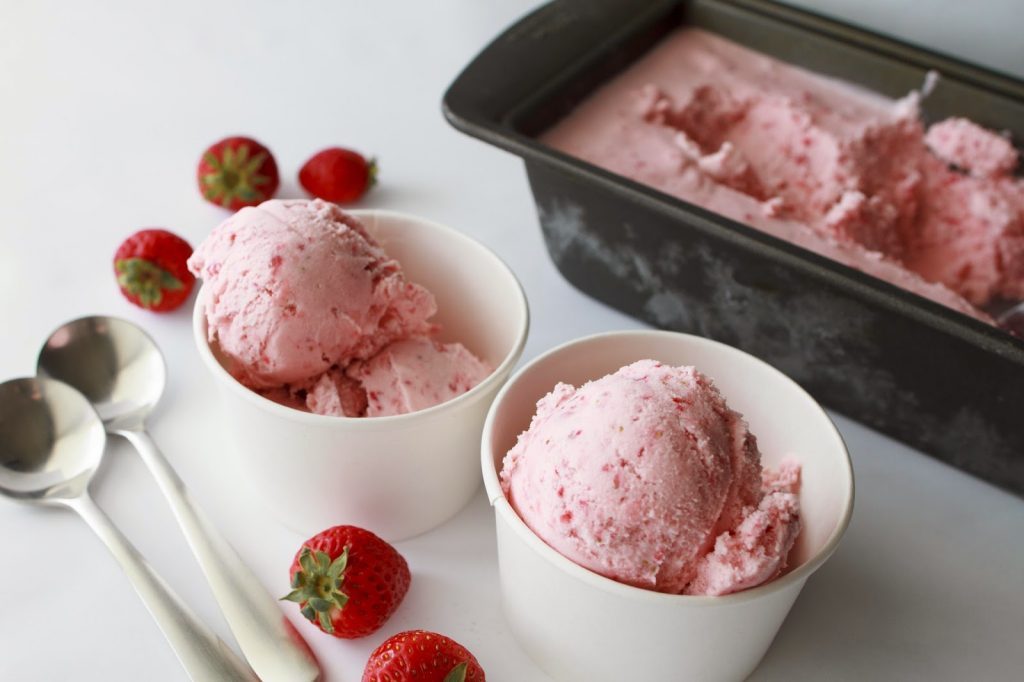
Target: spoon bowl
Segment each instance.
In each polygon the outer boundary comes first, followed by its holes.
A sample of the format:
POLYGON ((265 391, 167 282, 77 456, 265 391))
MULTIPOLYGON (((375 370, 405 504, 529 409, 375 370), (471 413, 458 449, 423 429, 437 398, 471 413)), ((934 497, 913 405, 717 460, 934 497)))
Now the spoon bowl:
POLYGON ((40 375, 54 378, 73 386, 85 396, 108 427, 138 426, 158 403, 166 385, 166 367, 161 353, 154 341, 136 325, 116 317, 93 316, 76 319, 60 327, 50 334, 38 356, 38 371, 40 375))
POLYGON ((10 380, 0 385, 0 494, 20 501, 62 505, 76 511, 107 545, 153 616, 192 679, 254 682, 252 671, 184 605, 91 499, 87 488, 102 459, 106 437, 103 423, 86 398, 73 388, 52 378, 39 377, 10 380))
POLYGON ((45 378, 23 378, 0 383, 0 494, 27 501, 46 502, 76 498, 85 491, 102 458, 106 438, 103 425, 91 405, 79 392, 56 380, 45 378))
POLYGON ((146 431, 146 418, 159 401, 166 384, 166 366, 159 347, 144 331, 129 321, 112 317, 95 316, 76 319, 56 329, 45 342, 36 361, 38 374, 63 381, 77 389, 92 403, 105 431, 125 438, 135 447, 165 496, 245 656, 264 682, 308 682, 321 678, 319 666, 308 647, 281 612, 279 605, 195 503, 186 487, 146 431))

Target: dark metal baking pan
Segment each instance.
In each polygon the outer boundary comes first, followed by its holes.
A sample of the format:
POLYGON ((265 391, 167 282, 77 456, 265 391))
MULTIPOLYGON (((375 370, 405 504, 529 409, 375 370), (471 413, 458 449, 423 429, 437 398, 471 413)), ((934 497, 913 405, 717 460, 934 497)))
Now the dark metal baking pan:
POLYGON ((444 97, 444 113, 454 127, 524 158, 548 250, 559 270, 576 287, 602 301, 657 326, 704 335, 749 351, 791 375, 825 404, 962 469, 1022 495, 1024 487, 1024 343, 1001 330, 764 233, 544 146, 534 137, 570 111, 581 100, 680 24, 699 26, 767 54, 820 73, 854 82, 896 98, 919 86, 930 69, 943 75, 923 106, 926 119, 961 115, 1024 140, 1024 82, 788 7, 750 0, 557 0, 528 15, 492 42, 458 77, 444 97))

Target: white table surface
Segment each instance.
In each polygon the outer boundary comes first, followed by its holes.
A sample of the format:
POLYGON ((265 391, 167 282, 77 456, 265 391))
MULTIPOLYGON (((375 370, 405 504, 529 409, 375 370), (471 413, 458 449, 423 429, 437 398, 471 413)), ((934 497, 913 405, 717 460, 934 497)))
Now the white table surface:
MULTIPOLYGON (((193 182, 196 159, 205 145, 229 133, 250 134, 270 145, 284 174, 283 196, 299 196, 294 177, 304 158, 330 143, 352 146, 380 157, 382 182, 361 205, 414 212, 456 226, 497 250, 519 275, 531 300, 533 324, 525 358, 575 336, 640 324, 585 297, 562 280, 546 255, 519 160, 457 133, 442 120, 439 103, 444 87, 487 41, 534 4, 531 0, 474 0, 276 3, 271 2, 69 3, 6 0, 0 7, 0 367, 0 379, 33 373, 36 350, 50 329, 67 319, 97 312, 125 316, 149 330, 167 353, 170 386, 150 428, 193 492, 273 593, 285 593, 289 561, 302 539, 268 516, 230 453, 211 382, 192 347, 188 310, 161 317, 130 307, 116 291, 109 262, 120 239, 141 226, 166 226, 197 244, 225 214, 201 201, 193 182)), ((837 554, 809 582, 754 679, 1020 680, 1024 664, 1024 502, 841 417, 835 417, 854 458, 858 496, 853 523, 837 554)), ((185 677, 154 624, 106 551, 73 514, 0 503, 0 680, 179 680, 185 677)), ((473 650, 494 682, 546 681, 511 639, 498 605, 493 522, 481 494, 446 526, 399 546, 414 570, 413 586, 403 606, 379 634, 352 642, 323 636, 290 610, 334 681, 358 680, 369 650, 400 629, 420 627, 446 632, 473 650)), ((1014 1, 889 3, 884 0, 828 0, 820 5, 849 19, 955 50, 978 61, 1024 76, 1024 56, 1014 1)), ((182 596, 226 639, 229 634, 167 508, 136 457, 121 443, 112 443, 94 495, 182 596)))

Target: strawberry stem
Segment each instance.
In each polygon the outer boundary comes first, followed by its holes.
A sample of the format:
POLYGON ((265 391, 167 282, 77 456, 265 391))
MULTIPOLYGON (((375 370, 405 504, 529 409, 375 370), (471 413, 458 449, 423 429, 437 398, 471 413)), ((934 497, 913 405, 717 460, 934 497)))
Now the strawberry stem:
POLYGON ((468 662, 463 661, 453 668, 446 676, 442 682, 465 682, 468 666, 468 662))
POLYGON ((215 155, 208 153, 203 157, 212 170, 202 176, 203 191, 206 198, 228 207, 236 198, 246 202, 261 201, 268 197, 261 187, 270 184, 270 177, 259 172, 269 157, 267 152, 261 151, 250 157, 250 148, 246 144, 234 149, 228 147, 223 150, 221 159, 217 159, 215 155))
POLYGON ((379 166, 376 157, 371 157, 367 162, 367 189, 371 188, 377 183, 379 170, 379 166))
POLYGON ((144 258, 125 258, 116 260, 115 265, 118 284, 127 292, 135 296, 144 307, 149 308, 159 305, 163 298, 163 292, 184 289, 183 282, 170 273, 144 258))
POLYGON ((346 546, 341 554, 332 561, 329 555, 320 551, 314 552, 305 546, 299 557, 300 570, 296 572, 292 579, 291 585, 293 590, 280 599, 300 604, 302 615, 312 622, 318 623, 325 632, 334 633, 331 615, 335 610, 344 608, 350 598, 341 589, 348 560, 348 547, 346 546))

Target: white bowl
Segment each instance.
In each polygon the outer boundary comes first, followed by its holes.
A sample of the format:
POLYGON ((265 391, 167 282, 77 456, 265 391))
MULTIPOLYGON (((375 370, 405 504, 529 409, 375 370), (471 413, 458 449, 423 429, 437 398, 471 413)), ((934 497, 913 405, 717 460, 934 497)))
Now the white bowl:
POLYGON ((596 682, 630 680, 739 680, 748 676, 762 658, 808 577, 833 553, 851 518, 854 491, 851 465, 844 443, 828 416, 803 389, 771 366, 737 349, 699 337, 660 331, 625 331, 591 336, 557 347, 523 367, 498 394, 487 417, 482 438, 482 466, 486 490, 495 511, 503 608, 512 632, 529 655, 555 680, 596 682), (802 464, 801 515, 803 527, 790 557, 790 568, 784 575, 760 587, 721 597, 669 595, 621 584, 580 567, 548 546, 525 525, 504 496, 498 479, 502 458, 529 424, 536 402, 560 381, 578 385, 646 357, 674 365, 693 365, 712 378, 730 406, 743 414, 757 438, 765 465, 776 465, 786 454, 794 454, 802 464))
POLYGON ((392 542, 408 538, 438 526, 458 512, 473 496, 480 482, 477 456, 482 426, 489 405, 521 355, 528 331, 528 307, 522 288, 511 270, 492 251, 456 230, 416 217, 387 210, 352 211, 390 254, 401 263, 408 279, 426 286, 437 298, 442 340, 458 340, 496 369, 475 388, 443 404, 409 414, 371 418, 344 418, 307 413, 275 403, 240 384, 222 366, 208 342, 203 290, 198 296, 193 315, 194 338, 201 358, 221 391, 224 421, 242 465, 269 506, 286 526, 309 536, 327 527, 344 523, 364 527, 392 542))

